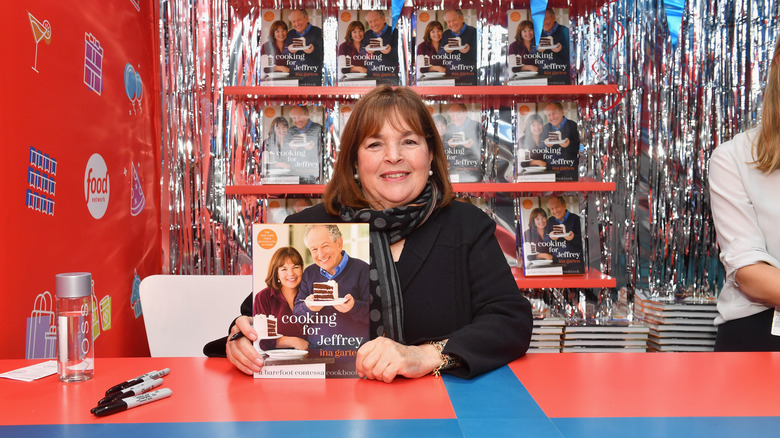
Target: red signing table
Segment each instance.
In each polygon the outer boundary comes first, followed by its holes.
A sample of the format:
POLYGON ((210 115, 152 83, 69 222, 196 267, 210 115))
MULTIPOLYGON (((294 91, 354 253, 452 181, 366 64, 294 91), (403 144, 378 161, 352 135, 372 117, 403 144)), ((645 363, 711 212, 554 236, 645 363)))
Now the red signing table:
MULTIPOLYGON (((60 436, 98 437, 137 436, 196 437, 233 436, 348 436, 392 437, 405 436, 481 437, 492 436, 579 437, 625 436, 646 437, 780 436, 780 404, 773 399, 780 390, 780 381, 773 378, 780 370, 780 353, 594 353, 532 354, 472 380, 427 377, 414 380, 400 379, 391 384, 355 379, 301 380, 255 380, 233 369, 226 359, 188 358, 97 358, 95 378, 84 383, 64 384, 52 376, 30 383, 0 379, 0 437, 60 436), (146 372, 167 367, 171 369, 162 386, 173 389, 172 397, 102 418, 91 416, 89 410, 110 386, 146 372)), ((40 361, 0 360, 0 373, 40 361)))

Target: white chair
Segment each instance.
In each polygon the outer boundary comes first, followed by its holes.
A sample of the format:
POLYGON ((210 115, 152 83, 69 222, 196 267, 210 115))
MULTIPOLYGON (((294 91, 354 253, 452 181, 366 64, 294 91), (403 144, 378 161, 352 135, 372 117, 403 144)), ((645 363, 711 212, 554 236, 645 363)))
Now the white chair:
POLYGON ((151 357, 203 357, 202 347, 208 342, 227 335, 228 328, 233 319, 239 315, 241 303, 252 290, 252 275, 153 275, 142 280, 140 286, 140 298, 151 357))

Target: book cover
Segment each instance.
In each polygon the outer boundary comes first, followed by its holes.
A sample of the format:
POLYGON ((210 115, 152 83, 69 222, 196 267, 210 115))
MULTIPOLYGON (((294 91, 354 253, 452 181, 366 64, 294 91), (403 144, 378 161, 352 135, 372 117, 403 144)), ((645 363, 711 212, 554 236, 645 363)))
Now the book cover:
POLYGON ((543 23, 534 25, 530 9, 508 10, 508 27, 509 47, 507 51, 507 85, 571 85, 571 62, 570 57, 569 14, 567 8, 548 8, 545 14, 543 23), (537 45, 536 29, 540 29, 539 41, 537 45))
POLYGON ((265 107, 262 113, 262 123, 264 136, 262 158, 262 171, 261 176, 264 184, 319 184, 322 180, 321 176, 322 162, 322 132, 323 108, 319 106, 271 106, 265 107))
POLYGON ((446 10, 418 10, 416 14, 415 67, 417 86, 477 85, 477 63, 479 50, 476 25, 478 12, 474 9, 463 10, 459 9, 448 9, 446 10))
POLYGON ((542 182, 569 181, 578 181, 579 175, 580 141, 577 106, 576 102, 551 102, 547 103, 520 103, 517 107, 517 134, 518 144, 516 156, 517 181, 542 182))
POLYGON ((262 22, 260 35, 261 53, 260 71, 257 75, 260 79, 260 86, 322 86, 323 46, 322 11, 314 9, 299 9, 291 10, 269 9, 262 11, 262 22))
POLYGON ((575 196, 546 196, 542 197, 518 197, 521 229, 518 234, 522 237, 522 257, 525 276, 573 274, 583 274, 585 270, 584 260, 581 217, 577 213, 579 209, 579 199, 575 196))
POLYGON ((337 64, 338 68, 337 80, 340 86, 374 86, 378 84, 400 85, 398 53, 398 29, 393 30, 389 23, 392 16, 391 10, 344 10, 339 13, 338 28, 337 64))
POLYGON ((479 104, 473 103, 453 103, 451 104, 436 104, 430 105, 435 123, 442 140, 449 165, 450 182, 457 183, 482 181, 483 175, 483 131, 481 127, 481 108, 479 104))
POLYGON ((265 224, 255 223, 252 228, 253 272, 253 303, 254 327, 259 337, 254 346, 265 356, 265 364, 261 372, 255 374, 255 378, 295 378, 356 377, 355 358, 358 348, 369 339, 369 233, 367 224, 265 224))

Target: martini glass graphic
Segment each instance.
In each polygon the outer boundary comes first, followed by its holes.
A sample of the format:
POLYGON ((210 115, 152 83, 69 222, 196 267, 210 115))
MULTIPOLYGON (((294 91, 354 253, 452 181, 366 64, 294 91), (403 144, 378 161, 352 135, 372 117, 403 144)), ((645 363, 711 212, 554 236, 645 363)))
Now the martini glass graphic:
POLYGON ((37 68, 37 59, 38 45, 41 40, 45 40, 46 44, 50 44, 51 34, 51 26, 48 20, 41 22, 30 13, 28 11, 28 14, 32 30, 36 45, 35 56, 35 62, 32 68, 34 71, 38 72, 37 68))

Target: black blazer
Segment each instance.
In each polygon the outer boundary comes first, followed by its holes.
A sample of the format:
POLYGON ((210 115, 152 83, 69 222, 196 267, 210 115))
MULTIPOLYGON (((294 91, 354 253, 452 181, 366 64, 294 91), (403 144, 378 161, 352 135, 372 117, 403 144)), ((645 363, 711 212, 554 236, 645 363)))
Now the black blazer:
MULTIPOLYGON (((472 377, 505 364, 524 354, 529 346, 532 329, 531 305, 520 292, 495 236, 495 222, 479 209, 471 204, 453 201, 450 206, 436 210, 426 223, 407 237, 400 259, 396 264, 402 287, 405 313, 404 331, 408 344, 418 344, 432 340, 449 339, 443 352, 457 356, 463 365, 448 372, 461 377, 472 377)), ((288 223, 336 223, 344 221, 327 213, 321 203, 286 218, 288 223)))
MULTIPOLYGON (((454 200, 450 206, 436 210, 426 223, 407 237, 401 256, 396 265, 402 286, 405 313, 404 332, 408 343, 412 345, 434 340, 449 339, 444 352, 459 358, 462 366, 446 371, 456 376, 469 378, 501 366, 525 354, 529 346, 532 330, 531 304, 520 292, 495 236, 495 222, 475 206, 454 200)), ((341 223, 340 218, 326 214, 323 204, 319 204, 287 217, 287 223, 341 223)), ((243 315, 252 315, 251 293, 240 307, 243 315)), ((224 356, 224 341, 219 339, 221 352, 224 356)))

